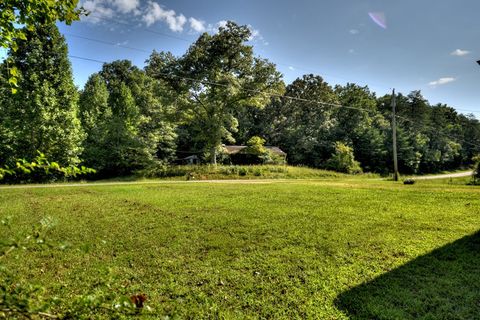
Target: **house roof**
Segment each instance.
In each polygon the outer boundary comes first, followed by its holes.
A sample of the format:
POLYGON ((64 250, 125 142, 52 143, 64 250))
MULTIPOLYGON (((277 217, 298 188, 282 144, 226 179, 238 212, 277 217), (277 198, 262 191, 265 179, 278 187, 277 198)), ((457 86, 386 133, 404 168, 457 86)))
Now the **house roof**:
MULTIPOLYGON (((224 147, 226 150, 229 155, 230 153, 230 155, 239 153, 240 151, 246 148, 247 148, 247 146, 231 145, 224 145, 224 147)), ((274 154, 279 155, 286 156, 287 154, 278 147, 274 146, 265 146, 265 148, 274 154)))
POLYGON ((288 154, 286 153, 278 147, 274 146, 265 146, 265 148, 266 148, 273 153, 279 155, 285 156, 288 154))
POLYGON ((187 160, 194 159, 198 159, 200 158, 196 155, 190 155, 192 156, 188 156, 180 160, 187 160))

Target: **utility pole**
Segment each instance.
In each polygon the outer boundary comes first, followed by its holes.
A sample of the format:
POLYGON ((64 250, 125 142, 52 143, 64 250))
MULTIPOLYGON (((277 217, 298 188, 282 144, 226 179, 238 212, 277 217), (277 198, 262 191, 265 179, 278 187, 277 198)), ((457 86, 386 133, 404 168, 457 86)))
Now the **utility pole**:
POLYGON ((396 98, 395 89, 393 89, 392 98, 392 120, 393 150, 394 170, 394 181, 398 181, 399 177, 398 169, 397 148, 396 126, 396 98))

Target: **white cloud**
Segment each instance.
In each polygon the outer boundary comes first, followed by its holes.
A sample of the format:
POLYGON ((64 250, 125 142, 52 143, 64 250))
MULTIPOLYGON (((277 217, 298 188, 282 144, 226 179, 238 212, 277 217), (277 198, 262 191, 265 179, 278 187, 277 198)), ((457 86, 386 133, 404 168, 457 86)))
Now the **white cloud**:
POLYGON ((227 21, 226 20, 223 20, 219 21, 216 25, 217 29, 221 28, 222 26, 222 28, 226 27, 227 23, 227 21))
POLYGON ((349 49, 349 53, 352 54, 356 53, 357 52, 353 49, 349 49))
POLYGON ((124 13, 137 12, 140 5, 140 0, 113 0, 113 4, 120 12, 126 14, 124 13))
POLYGON ((356 29, 352 29, 348 31, 350 32, 349 33, 353 35, 355 35, 359 34, 360 31, 356 29))
POLYGON ((441 85, 443 85, 456 81, 456 78, 452 77, 444 77, 437 80, 430 82, 429 85, 435 87, 441 85))
POLYGON ((129 41, 127 40, 126 40, 122 42, 118 42, 114 45, 119 46, 124 46, 128 45, 129 41))
POLYGON ((258 39, 259 40, 263 40, 263 36, 260 33, 260 31, 254 28, 250 25, 248 25, 248 27, 250 30, 251 34, 249 40, 249 41, 253 41, 258 39))
POLYGON ((162 21, 166 23, 170 29, 175 32, 182 32, 184 26, 187 21, 186 17, 182 14, 177 15, 174 10, 166 10, 161 7, 158 3, 154 2, 149 2, 149 6, 146 13, 143 17, 144 22, 149 26, 153 24, 158 21, 162 21))
POLYGON ((470 51, 467 50, 457 49, 455 51, 451 52, 451 55, 454 56, 459 56, 459 57, 468 55, 469 53, 470 55, 470 51))
POLYGON ((293 66, 289 66, 288 69, 292 71, 295 71, 295 68, 293 66))
POLYGON ((149 27, 153 24, 158 21, 163 21, 167 24, 171 31, 178 32, 182 32, 185 24, 187 22, 187 18, 182 14, 177 15, 174 10, 166 10, 161 7, 157 2, 150 1, 146 12, 143 16, 143 20, 149 27))
POLYGON ((206 31, 207 29, 205 22, 201 20, 196 19, 192 17, 189 19, 190 26, 193 31, 201 33, 206 31))
MULTIPOLYGON (((269 44, 264 38, 260 32, 260 31, 256 29, 251 25, 250 24, 246 26, 249 28, 251 34, 247 41, 249 41, 255 42, 253 41, 259 42, 266 46, 270 45, 269 44)), ((206 31, 207 31, 211 33, 218 33, 219 29, 221 28, 225 28, 227 24, 228 21, 224 20, 217 22, 213 27, 210 23, 206 29, 206 31)))
POLYGON ((251 34, 248 40, 250 41, 254 41, 261 42, 263 45, 268 46, 269 44, 264 38, 260 32, 260 31, 256 29, 251 25, 247 25, 247 26, 250 30, 251 34))
POLYGON ((226 20, 220 20, 222 21, 218 21, 216 24, 212 25, 213 24, 208 24, 207 31, 210 33, 214 34, 218 33, 220 28, 225 28, 227 25, 228 21, 226 20))
POLYGON ((108 6, 108 2, 104 0, 88 0, 80 3, 80 5, 90 13, 88 16, 83 16, 81 21, 86 21, 92 23, 98 23, 104 18, 110 18, 114 17, 115 13, 113 9, 108 6))
MULTIPOLYGON (((174 10, 166 8, 154 0, 145 1, 137 0, 81 0, 78 6, 81 6, 91 13, 89 16, 82 18, 82 21, 86 21, 92 23, 98 23, 105 19, 113 19, 120 15, 129 15, 140 16, 136 20, 140 19, 142 23, 149 27, 158 22, 162 22, 166 24, 172 32, 183 32, 188 24, 191 33, 200 33, 204 32, 217 33, 221 27, 225 28, 227 24, 227 20, 222 20, 214 24, 208 24, 203 20, 193 17, 187 17, 180 13, 176 13, 174 10)), ((255 41, 267 46, 268 44, 259 31, 252 26, 248 24, 251 34, 248 40, 255 41)))
POLYGON ((92 23, 99 23, 102 19, 107 18, 111 18, 115 17, 117 13, 124 14, 132 13, 136 15, 140 14, 140 0, 84 0, 79 3, 79 5, 91 13, 86 17, 82 17, 82 20, 92 23))

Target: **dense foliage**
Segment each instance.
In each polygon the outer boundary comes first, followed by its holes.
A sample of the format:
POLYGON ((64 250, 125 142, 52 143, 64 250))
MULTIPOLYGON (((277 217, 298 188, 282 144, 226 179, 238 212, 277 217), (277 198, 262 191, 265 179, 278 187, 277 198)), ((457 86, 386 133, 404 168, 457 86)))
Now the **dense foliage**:
POLYGON ((71 66, 68 58, 67 45, 63 36, 61 36, 56 26, 52 25, 31 31, 24 29, 27 40, 19 43, 17 50, 9 50, 9 59, 13 61, 20 71, 18 93, 12 94, 7 83, 8 73, 6 62, 0 65, 0 70, 2 74, 0 92, 0 139, 2 143, 0 149, 0 165, 18 158, 33 159, 37 154, 37 150, 42 151, 48 158, 56 161, 65 166, 78 164, 80 160, 79 156, 82 150, 81 145, 84 135, 78 116, 78 93, 73 81, 71 66))
POLYGON ((63 181, 76 178, 81 176, 84 177, 89 175, 91 176, 95 174, 96 170, 83 166, 79 167, 75 166, 62 167, 59 163, 53 161, 49 161, 43 153, 39 153, 33 160, 29 161, 22 159, 16 159, 15 163, 10 166, 0 167, 0 183, 33 183, 44 182, 63 181))
MULTIPOLYGON (((273 63, 254 55, 253 48, 248 44, 251 34, 248 27, 229 22, 216 33, 201 35, 181 57, 167 52, 152 52, 143 71, 126 59, 104 64, 101 71, 92 75, 80 94, 74 86, 65 40, 52 24, 39 30, 22 29, 26 39, 8 53, 8 61, 12 61, 20 68, 17 94, 11 94, 9 82, 10 73, 6 61, 1 65, 0 82, 0 165, 12 165, 12 160, 20 158, 33 159, 38 149, 63 166, 84 164, 97 170, 100 177, 127 175, 137 172, 155 172, 172 163, 181 163, 187 156, 194 156, 204 162, 235 163, 229 155, 221 152, 223 144, 247 145, 243 152, 246 163, 277 163, 263 146, 278 146, 288 154, 287 161, 291 164, 349 172, 368 172, 387 173, 392 171, 391 95, 378 97, 366 87, 351 84, 331 86, 319 75, 307 74, 286 85, 273 63)), ((397 137, 399 168, 402 173, 425 173, 456 169, 474 164, 472 158, 480 152, 480 122, 472 115, 459 114, 452 108, 443 104, 431 105, 419 91, 397 95, 397 137)))
POLYGON ((142 169, 153 164, 157 161, 168 161, 173 158, 175 149, 175 134, 172 123, 168 120, 168 109, 161 102, 162 87, 159 82, 146 75, 145 72, 132 65, 129 61, 124 60, 105 64, 100 73, 92 75, 88 81, 81 95, 80 106, 82 123, 87 135, 82 156, 86 164, 97 169, 104 175, 110 176, 131 174, 133 171, 142 169))
POLYGON ((341 172, 352 174, 357 174, 362 172, 359 162, 354 159, 353 151, 352 148, 340 142, 335 142, 335 151, 331 158, 327 162, 327 167, 331 169, 336 171, 341 172))
POLYGON ((480 155, 478 155, 474 157, 473 160, 475 162, 474 166, 474 170, 472 176, 472 183, 475 184, 480 184, 480 155))
POLYGON ((190 47, 185 55, 178 59, 171 59, 162 63, 157 63, 169 55, 153 54, 149 61, 148 71, 157 78, 166 82, 169 86, 180 99, 179 110, 183 112, 183 116, 187 118, 208 151, 211 163, 216 164, 218 151, 223 141, 236 142, 232 134, 238 131, 239 124, 235 114, 237 110, 248 108, 263 108, 270 100, 270 95, 282 93, 283 85, 280 74, 272 63, 254 56, 252 47, 245 44, 251 36, 251 30, 246 26, 239 26, 229 21, 225 27, 220 27, 219 32, 213 35, 205 33, 190 47))
MULTIPOLYGON (((81 8, 77 8, 78 0, 64 0, 60 1, 44 0, 2 0, 0 3, 0 47, 8 48, 15 52, 20 46, 24 45, 23 41, 29 41, 26 30, 33 32, 41 30, 44 26, 53 24, 57 21, 63 21, 69 25, 74 21, 79 20, 80 16, 86 12, 81 8)), ((16 92, 18 85, 19 70, 14 62, 10 61, 8 80, 12 93, 16 92)))

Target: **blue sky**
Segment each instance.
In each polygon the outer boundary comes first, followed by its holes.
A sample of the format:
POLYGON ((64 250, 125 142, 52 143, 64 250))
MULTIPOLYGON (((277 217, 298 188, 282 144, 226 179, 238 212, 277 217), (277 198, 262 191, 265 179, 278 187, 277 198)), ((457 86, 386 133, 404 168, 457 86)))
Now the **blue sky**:
MULTIPOLYGON (((65 34, 72 55, 104 61, 119 59, 129 59, 141 68, 153 49, 168 51, 181 56, 202 31, 213 32, 222 21, 233 20, 240 24, 250 25, 254 35, 251 42, 257 54, 277 64, 287 83, 306 73, 314 73, 323 76, 331 85, 352 82, 368 86, 380 96, 394 88, 404 93, 419 89, 431 103, 447 103, 462 112, 475 111, 480 118, 480 67, 474 61, 480 59, 480 0, 448 0, 312 0, 284 1, 240 0, 234 1, 216 0, 196 1, 174 0, 84 0, 80 3, 92 12, 90 16, 70 26, 60 26, 60 30, 65 34), (111 45, 84 39, 78 36, 107 42, 111 45), (368 14, 375 13, 376 23, 368 14)), ((81 88, 90 74, 99 70, 102 64, 71 58, 76 84, 81 88)))

